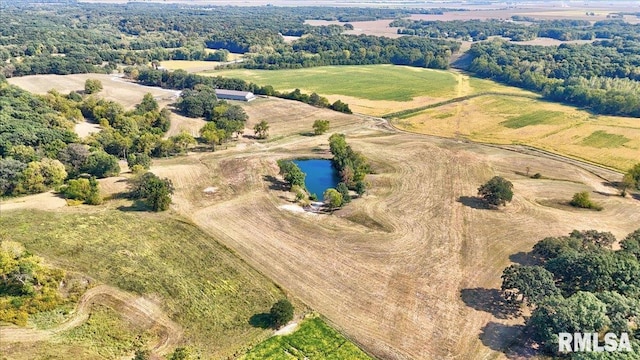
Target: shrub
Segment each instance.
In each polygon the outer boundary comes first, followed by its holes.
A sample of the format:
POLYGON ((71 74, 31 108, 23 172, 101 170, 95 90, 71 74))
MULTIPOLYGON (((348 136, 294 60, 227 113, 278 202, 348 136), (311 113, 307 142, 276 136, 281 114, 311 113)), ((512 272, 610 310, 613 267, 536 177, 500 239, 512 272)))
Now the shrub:
POLYGON ((590 198, 589 192, 586 191, 582 192, 575 193, 569 205, 580 208, 591 209, 599 211, 603 209, 601 206, 593 202, 590 198))
POLYGON ((279 328, 287 323, 293 319, 294 309, 292 304, 286 299, 282 299, 275 303, 270 310, 271 322, 275 328, 279 328))
POLYGON ((531 177, 534 179, 538 179, 542 178, 542 177, 541 173, 536 173, 531 177))

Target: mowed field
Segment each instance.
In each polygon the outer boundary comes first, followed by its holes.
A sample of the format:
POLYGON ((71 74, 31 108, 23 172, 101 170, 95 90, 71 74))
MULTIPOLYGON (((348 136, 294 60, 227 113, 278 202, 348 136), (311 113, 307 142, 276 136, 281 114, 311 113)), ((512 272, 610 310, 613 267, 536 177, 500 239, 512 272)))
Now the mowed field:
MULTIPOLYGON (((495 306, 502 270, 543 237, 565 235, 573 229, 611 231, 620 239, 640 224, 640 201, 621 197, 598 176, 566 162, 523 154, 494 147, 395 131, 382 120, 363 116, 340 114, 281 99, 260 99, 249 104, 241 103, 250 115, 249 126, 262 118, 269 119, 271 139, 263 142, 244 137, 228 149, 154 161, 152 172, 172 180, 176 188, 172 210, 189 221, 168 221, 165 215, 132 213, 116 201, 104 205, 108 210, 79 209, 73 217, 66 218, 68 209, 36 214, 44 220, 28 222, 26 212, 2 212, 1 220, 8 214, 7 224, 24 224, 6 234, 71 267, 80 252, 79 266, 98 279, 110 276, 117 286, 142 285, 159 294, 167 314, 172 315, 172 302, 164 297, 171 288, 162 289, 152 282, 175 274, 166 272, 166 264, 179 268, 174 259, 192 248, 199 260, 211 245, 197 234, 201 230, 224 245, 291 295, 323 315, 327 322, 376 357, 394 359, 467 359, 506 358, 503 352, 520 336, 522 318, 507 318, 495 306), (329 156, 328 137, 335 131, 346 134, 348 143, 371 161, 374 173, 366 178, 372 186, 366 195, 331 215, 291 211, 295 207, 293 195, 283 190, 276 161, 285 158, 329 156), (478 186, 497 174, 514 182, 515 200, 503 210, 486 210, 474 199, 478 186), (75 234, 67 241, 61 223, 74 234, 85 233, 98 221, 121 234, 135 233, 134 239, 106 240, 109 232, 102 230, 91 243, 79 242, 75 234), (589 191, 593 199, 605 208, 600 213, 557 206, 579 191, 589 191), (331 131, 323 136, 308 136, 313 121, 333 114, 331 131), (165 268, 155 273, 135 273, 149 262, 165 268), (527 171, 541 173, 546 179, 532 179, 518 174, 527 171), (135 214, 162 221, 136 223, 135 214), (170 235, 186 226, 196 233, 170 235), (30 234, 52 234, 35 240, 30 234)), ((453 90, 487 91, 492 83, 470 79, 453 90)), ((586 142, 599 144, 609 138, 599 132, 586 142)), ((526 118, 513 120, 510 126, 534 123, 540 120, 526 118)), ((197 273, 207 270, 207 261, 189 270, 197 273)), ((619 182, 621 175, 609 171, 607 178, 619 182)), ((176 318, 180 326, 194 325, 176 318)), ((191 298, 198 291, 185 291, 191 298)))
POLYGON ((596 163, 623 171, 627 170, 640 160, 640 120, 633 118, 594 115, 586 111, 569 106, 530 98, 499 95, 487 95, 422 111, 401 119, 391 120, 395 125, 404 130, 447 137, 459 137, 477 141, 504 144, 524 144, 596 163))
MULTIPOLYGON (((291 211, 293 196, 280 188, 276 160, 286 158, 328 155, 328 134, 315 137, 300 135, 298 128, 310 128, 314 118, 295 118, 306 105, 288 102, 289 117, 279 126, 292 126, 292 133, 269 142, 252 142, 210 154, 198 154, 185 160, 175 159, 156 161, 153 171, 173 179, 178 185, 174 208, 192 219, 197 225, 235 251, 252 265, 327 318, 329 322, 374 355, 383 358, 409 359, 458 358, 470 359, 501 358, 500 351, 518 336, 520 319, 505 319, 492 304, 498 291, 502 269, 510 264, 510 256, 531 250, 532 244, 545 237, 566 234, 575 228, 611 231, 620 238, 633 230, 640 221, 640 201, 612 196, 618 191, 604 185, 601 178, 570 164, 490 147, 385 130, 382 124, 352 116, 353 121, 337 130, 347 134, 347 141, 372 161, 375 173, 367 178, 372 184, 369 194, 332 215, 291 211), (514 182, 516 198, 507 208, 496 211, 482 209, 473 199, 479 185, 495 175, 502 175, 514 182), (601 212, 582 211, 564 207, 540 205, 567 202, 574 192, 591 191, 593 198, 605 207, 601 212), (535 180, 516 174, 527 169, 557 180, 535 180), (215 174, 213 178, 185 177, 187 172, 215 174), (204 193, 206 188, 216 188, 213 194, 204 193)), ((257 114, 273 105, 272 99, 249 104, 257 114)), ((612 180, 619 180, 621 175, 611 174, 612 180)))
POLYGON ((339 99, 349 104, 353 111, 377 116, 407 108, 412 108, 456 96, 458 80, 455 74, 444 71, 388 65, 367 65, 363 66, 331 66, 292 70, 249 70, 245 69, 223 70, 202 73, 202 75, 221 76, 239 78, 261 85, 272 85, 277 91, 290 91, 298 88, 307 93, 315 92, 326 97, 332 102, 339 99))

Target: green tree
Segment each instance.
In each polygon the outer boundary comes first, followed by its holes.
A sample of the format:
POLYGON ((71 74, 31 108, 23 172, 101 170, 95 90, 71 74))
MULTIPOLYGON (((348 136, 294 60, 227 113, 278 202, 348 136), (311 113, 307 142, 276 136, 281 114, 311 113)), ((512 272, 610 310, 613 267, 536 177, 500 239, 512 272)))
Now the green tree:
POLYGON ((541 302, 549 296, 556 296, 560 295, 560 290, 556 287, 553 274, 542 267, 538 266, 527 266, 511 265, 503 271, 501 288, 507 300, 518 302, 523 302, 530 306, 541 302))
POLYGON ((69 199, 78 200, 91 205, 99 205, 102 201, 99 192, 98 182, 93 178, 89 179, 81 178, 79 179, 73 179, 68 181, 67 185, 60 188, 60 192, 65 198, 69 199))
POLYGON ((305 190, 305 181, 306 175, 293 161, 287 160, 279 160, 278 163, 279 168, 279 172, 283 177, 286 182, 290 184, 291 187, 298 186, 305 190))
POLYGON ((150 156, 144 153, 137 153, 135 154, 129 154, 127 157, 127 163, 129 168, 131 169, 136 165, 140 167, 145 170, 149 169, 151 165, 151 161, 152 161, 150 156))
POLYGON ((342 194, 335 189, 331 188, 326 190, 323 196, 324 198, 324 202, 328 207, 329 209, 333 210, 338 208, 342 206, 343 204, 343 198, 342 194))
POLYGON ((97 151, 90 154, 87 159, 82 169, 84 173, 85 172, 98 178, 102 178, 119 175, 120 171, 120 167, 118 163, 118 159, 114 156, 110 155, 103 151, 97 151))
POLYGON ((624 251, 634 256, 640 261, 640 228, 623 239, 620 245, 623 250, 624 251))
POLYGON ((337 184, 336 189, 342 196, 343 200, 343 204, 349 203, 351 200, 351 194, 350 196, 349 190, 347 186, 344 182, 341 182, 337 184))
POLYGON ((224 130, 218 129, 215 122, 207 122, 200 130, 200 135, 203 140, 208 144, 212 146, 212 147, 215 152, 215 145, 221 143, 222 139, 224 139, 226 135, 224 130))
POLYGON ((318 120, 314 121, 313 126, 314 134, 319 135, 323 134, 329 130, 330 122, 327 120, 318 120))
POLYGON ((579 292, 568 298, 556 297, 549 297, 535 309, 528 321, 528 325, 532 328, 534 340, 542 344, 544 349, 551 353, 556 353, 558 349, 558 333, 563 332, 571 333, 578 332, 595 332, 602 331, 610 324, 610 320, 607 316, 606 305, 593 294, 586 292, 579 292))
POLYGON ((358 195, 361 196, 366 192, 367 186, 366 182, 361 180, 361 181, 356 182, 355 186, 355 190, 358 195))
POLYGON ((147 360, 151 359, 151 352, 147 349, 136 349, 133 360, 147 360))
POLYGON ((478 195, 482 197, 488 204, 496 206, 502 205, 506 205, 506 203, 511 201, 513 196, 513 184, 507 180, 499 176, 495 176, 486 183, 480 186, 478 190, 478 195))
POLYGON ((602 210, 602 207, 591 200, 589 192, 585 191, 579 192, 574 194, 572 200, 570 201, 570 205, 576 207, 583 208, 587 209, 602 210))
POLYGON ((136 110, 135 112, 139 114, 143 114, 148 112, 157 111, 159 110, 159 106, 157 102, 151 93, 146 93, 143 98, 141 102, 141 103, 136 105, 136 110))
POLYGON ((85 82, 84 90, 86 94, 93 94, 98 92, 102 90, 103 86, 100 80, 94 79, 87 79, 85 82))
POLYGON ((294 308, 292 304, 286 299, 281 299, 274 304, 270 310, 271 322, 275 328, 279 328, 286 324, 293 319, 294 312, 294 308))
POLYGON ((623 183, 630 187, 635 189, 640 190, 640 163, 636 163, 625 175, 623 181, 623 183))
POLYGON ((262 121, 256 124, 253 129, 258 139, 264 139, 268 137, 269 125, 266 121, 262 120, 262 121))
POLYGON ((144 199, 147 205, 152 211, 166 211, 171 203, 171 195, 173 194, 174 190, 172 183, 169 179, 161 179, 154 174, 149 172, 147 172, 132 179, 130 183, 130 196, 135 199, 144 199))
POLYGON ((187 348, 183 347, 179 347, 174 350, 174 351, 170 357, 169 360, 189 360, 192 358, 191 353, 187 348))
POLYGON ((183 131, 177 135, 173 136, 169 138, 174 144, 176 149, 181 153, 186 151, 190 145, 194 145, 197 143, 194 137, 188 133, 183 131))

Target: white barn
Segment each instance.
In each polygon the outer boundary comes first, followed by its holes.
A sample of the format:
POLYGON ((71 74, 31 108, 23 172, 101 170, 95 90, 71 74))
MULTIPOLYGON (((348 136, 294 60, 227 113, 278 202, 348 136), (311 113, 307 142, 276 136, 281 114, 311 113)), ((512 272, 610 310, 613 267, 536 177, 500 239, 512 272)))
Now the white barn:
POLYGON ((224 100, 249 101, 256 99, 256 96, 251 92, 238 91, 232 90, 216 89, 215 91, 218 99, 224 100))

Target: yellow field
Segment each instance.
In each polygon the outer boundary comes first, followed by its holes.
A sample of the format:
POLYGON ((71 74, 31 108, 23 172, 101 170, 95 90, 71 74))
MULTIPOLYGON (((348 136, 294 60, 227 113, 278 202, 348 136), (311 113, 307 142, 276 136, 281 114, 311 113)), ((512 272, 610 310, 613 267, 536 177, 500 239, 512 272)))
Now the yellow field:
POLYGON ((504 144, 524 144, 600 164, 625 171, 640 160, 640 123, 639 119, 605 116, 597 116, 573 107, 528 98, 488 95, 427 110, 407 119, 392 121, 395 125, 404 130, 447 137, 461 137, 476 141, 504 144), (595 135, 600 138, 593 141, 595 135))

